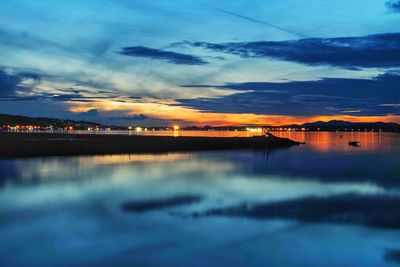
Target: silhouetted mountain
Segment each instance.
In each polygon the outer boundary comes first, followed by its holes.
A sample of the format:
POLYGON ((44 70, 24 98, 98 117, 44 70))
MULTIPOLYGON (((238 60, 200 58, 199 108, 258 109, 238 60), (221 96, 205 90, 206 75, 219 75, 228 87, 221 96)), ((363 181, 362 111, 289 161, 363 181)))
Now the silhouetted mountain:
POLYGON ((326 122, 320 121, 309 123, 303 123, 300 127, 306 128, 310 130, 322 130, 326 131, 341 130, 350 130, 359 131, 366 130, 370 131, 372 130, 379 131, 377 130, 388 131, 400 131, 400 124, 395 123, 373 122, 352 122, 337 120, 334 120, 326 122))

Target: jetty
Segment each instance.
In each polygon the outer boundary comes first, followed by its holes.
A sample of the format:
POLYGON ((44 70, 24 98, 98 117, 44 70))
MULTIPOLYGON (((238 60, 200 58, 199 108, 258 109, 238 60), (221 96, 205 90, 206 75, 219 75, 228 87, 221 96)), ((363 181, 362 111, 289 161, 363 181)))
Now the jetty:
POLYGON ((119 154, 138 153, 150 153, 184 151, 217 150, 240 149, 251 149, 270 148, 287 147, 301 144, 286 138, 280 138, 275 136, 255 137, 195 137, 145 136, 114 135, 100 134, 85 134, 51 133, 22 133, 0 132, 0 158, 52 156, 93 155, 119 154))

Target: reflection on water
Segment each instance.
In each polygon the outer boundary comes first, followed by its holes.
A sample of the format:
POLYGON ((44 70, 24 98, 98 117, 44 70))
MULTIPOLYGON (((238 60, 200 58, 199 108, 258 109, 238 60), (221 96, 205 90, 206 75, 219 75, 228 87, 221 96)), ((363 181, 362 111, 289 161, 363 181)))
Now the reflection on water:
MULTIPOLYGON (((361 145, 358 148, 362 150, 375 150, 389 147, 396 143, 400 137, 398 133, 377 132, 365 131, 331 132, 284 131, 272 131, 273 134, 279 137, 289 138, 296 141, 312 144, 314 148, 323 151, 340 150, 351 151, 355 148, 348 145, 348 141, 359 141, 361 145)), ((73 131, 74 134, 95 134, 118 135, 130 135, 134 136, 138 135, 155 136, 163 136, 178 137, 182 136, 191 137, 249 137, 264 135, 262 132, 242 131, 222 131, 212 130, 208 131, 176 130, 154 131, 151 130, 138 132, 133 130, 129 131, 85 131, 73 131)))
POLYGON ((213 216, 241 217, 259 219, 290 219, 304 222, 317 223, 328 222, 326 223, 355 224, 364 225, 374 227, 392 229, 400 229, 400 209, 399 207, 400 197, 396 195, 376 194, 361 194, 344 194, 331 196, 298 198, 289 200, 261 203, 243 203, 233 206, 218 208, 214 208, 201 212, 192 213, 191 216, 197 217, 213 216))
POLYGON ((278 135, 306 142, 308 144, 279 150, 251 150, 161 154, 39 158, 0 161, 0 266, 309 266, 392 266, 399 262, 400 238, 398 200, 400 196, 400 138, 398 134, 384 133, 322 133, 282 132, 278 135), (349 140, 361 141, 361 147, 351 147, 347 144, 349 140), (209 216, 191 216, 195 214, 209 216))
POLYGON ((179 196, 174 196, 166 198, 155 199, 143 200, 138 200, 126 202, 122 203, 121 207, 123 211, 130 212, 137 212, 135 213, 145 212, 180 206, 187 205, 201 201, 202 197, 198 196, 188 195, 183 195, 179 196))
POLYGON ((328 152, 333 150, 352 151, 356 148, 347 145, 349 141, 359 141, 360 145, 357 149, 364 150, 380 150, 389 148, 399 142, 399 133, 367 132, 275 132, 276 136, 289 138, 301 142, 309 143, 315 148, 319 150, 328 152))
MULTIPOLYGON (((361 145, 358 149, 365 150, 373 150, 380 149, 392 146, 400 138, 398 133, 374 132, 361 131, 337 132, 318 132, 296 131, 271 131, 275 135, 281 137, 289 138, 293 140, 312 144, 314 148, 325 151, 330 151, 333 149, 351 151, 355 147, 349 147, 348 142, 351 141, 359 141, 361 145)), ((134 135, 163 136, 173 136, 177 137, 182 136, 221 137, 250 137, 263 135, 263 132, 237 131, 193 131, 189 130, 169 131, 150 131, 142 131, 138 132, 134 131, 106 131, 102 132, 84 131, 76 131, 73 133, 90 134, 111 134, 134 135)))

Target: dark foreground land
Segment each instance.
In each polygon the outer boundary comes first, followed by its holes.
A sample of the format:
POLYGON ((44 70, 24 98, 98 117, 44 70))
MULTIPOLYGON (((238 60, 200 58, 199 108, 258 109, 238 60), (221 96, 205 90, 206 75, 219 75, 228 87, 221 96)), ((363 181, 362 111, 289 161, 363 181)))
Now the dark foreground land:
POLYGON ((269 137, 260 137, 246 138, 242 137, 226 138, 204 137, 175 137, 108 135, 63 134, 51 133, 20 133, 0 132, 0 158, 17 157, 52 156, 75 155, 90 155, 113 154, 136 153, 148 153, 182 151, 213 150, 254 148, 270 148, 285 147, 300 144, 287 138, 269 137))

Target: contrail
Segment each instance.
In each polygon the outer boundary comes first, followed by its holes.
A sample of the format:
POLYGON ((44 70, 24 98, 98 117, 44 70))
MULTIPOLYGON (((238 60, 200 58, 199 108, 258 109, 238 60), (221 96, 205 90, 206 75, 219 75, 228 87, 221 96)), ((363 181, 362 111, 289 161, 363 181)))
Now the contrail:
POLYGON ((223 13, 227 14, 247 20, 253 22, 265 25, 269 27, 277 29, 281 31, 283 31, 302 38, 307 38, 307 36, 303 34, 287 29, 281 27, 267 22, 255 19, 245 16, 235 13, 225 10, 212 6, 206 4, 202 4, 202 5, 220 12, 223 13))

